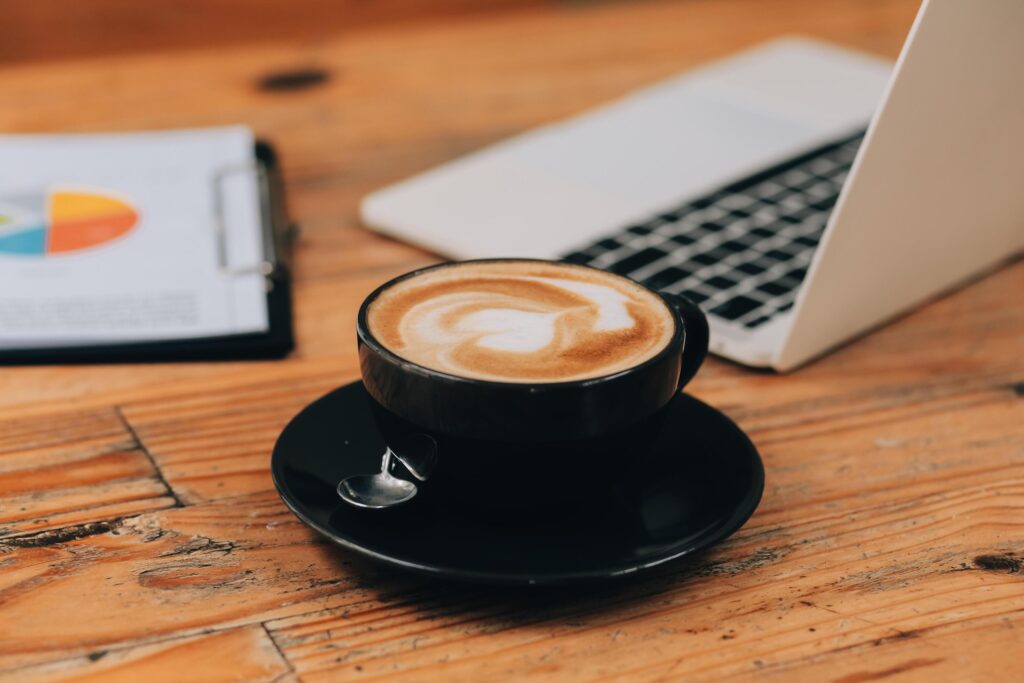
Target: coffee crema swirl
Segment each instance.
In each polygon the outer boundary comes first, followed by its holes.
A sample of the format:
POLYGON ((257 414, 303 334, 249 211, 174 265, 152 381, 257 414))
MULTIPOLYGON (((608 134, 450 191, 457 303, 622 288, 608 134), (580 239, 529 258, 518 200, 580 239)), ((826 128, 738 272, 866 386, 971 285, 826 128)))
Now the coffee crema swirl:
POLYGON ((609 375, 636 366, 656 355, 670 342, 676 328, 672 314, 660 297, 626 278, 574 265, 528 261, 490 261, 449 265, 407 278, 382 291, 367 308, 367 326, 380 343, 397 355, 425 367, 461 377, 507 382, 540 383, 576 380, 609 375))

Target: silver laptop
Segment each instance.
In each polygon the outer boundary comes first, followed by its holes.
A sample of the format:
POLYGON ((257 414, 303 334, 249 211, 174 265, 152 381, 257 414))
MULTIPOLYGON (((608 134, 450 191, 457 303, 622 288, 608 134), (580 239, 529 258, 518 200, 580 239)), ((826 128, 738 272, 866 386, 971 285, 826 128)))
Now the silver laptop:
POLYGON ((1024 3, 1017 0, 927 0, 922 6, 895 67, 872 57, 804 39, 779 40, 640 91, 595 111, 527 133, 377 192, 364 199, 361 215, 368 226, 454 258, 525 256, 566 259, 621 273, 658 289, 688 295, 710 315, 713 352, 745 364, 790 370, 904 311, 991 268, 1024 250, 1024 97, 1019 68, 1024 61, 1024 3))

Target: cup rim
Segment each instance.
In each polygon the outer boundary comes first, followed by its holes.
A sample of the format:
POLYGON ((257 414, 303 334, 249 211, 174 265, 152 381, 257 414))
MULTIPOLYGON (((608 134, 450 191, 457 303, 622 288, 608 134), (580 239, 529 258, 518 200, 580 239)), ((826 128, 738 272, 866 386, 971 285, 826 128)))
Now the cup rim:
POLYGON ((662 293, 623 275, 602 270, 592 266, 549 259, 522 257, 493 257, 465 260, 448 260, 422 267, 392 278, 375 288, 363 301, 357 315, 357 335, 360 341, 376 353, 401 366, 407 371, 429 378, 455 384, 487 385, 510 390, 518 390, 536 393, 540 391, 582 388, 613 381, 640 371, 661 362, 666 356, 684 353, 686 340, 685 325, 678 308, 662 293), (466 264, 505 262, 509 261, 551 264, 594 270, 604 274, 625 279, 655 294, 669 310, 675 325, 673 335, 660 351, 641 363, 610 374, 587 378, 554 382, 509 382, 460 376, 429 368, 403 357, 389 349, 373 335, 367 322, 367 312, 370 305, 385 289, 429 271, 466 264), (673 352, 678 343, 678 349, 673 352))

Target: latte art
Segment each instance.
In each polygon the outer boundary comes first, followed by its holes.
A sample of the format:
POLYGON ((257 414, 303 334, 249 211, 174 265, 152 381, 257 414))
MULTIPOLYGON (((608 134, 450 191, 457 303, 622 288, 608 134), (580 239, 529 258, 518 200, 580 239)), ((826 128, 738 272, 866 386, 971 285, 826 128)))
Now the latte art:
POLYGON ((394 354, 428 368, 464 377, 509 382, 556 382, 605 376, 637 365, 659 353, 670 341, 675 329, 671 312, 658 296, 625 278, 573 265, 525 261, 498 261, 457 264, 432 270, 399 282, 380 293, 367 310, 367 323, 374 336, 394 354))

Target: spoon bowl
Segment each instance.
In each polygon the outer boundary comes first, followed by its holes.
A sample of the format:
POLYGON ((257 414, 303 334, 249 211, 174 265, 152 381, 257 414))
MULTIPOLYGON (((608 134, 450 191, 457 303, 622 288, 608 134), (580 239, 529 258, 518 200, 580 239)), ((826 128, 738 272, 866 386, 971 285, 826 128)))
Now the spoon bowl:
POLYGON ((357 507, 371 509, 381 509, 391 507, 406 502, 414 497, 418 490, 415 483, 396 477, 390 473, 391 458, 394 454, 390 448, 386 448, 382 461, 380 472, 369 475, 356 475, 348 477, 338 484, 337 493, 346 502, 357 507))

